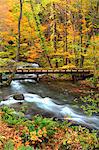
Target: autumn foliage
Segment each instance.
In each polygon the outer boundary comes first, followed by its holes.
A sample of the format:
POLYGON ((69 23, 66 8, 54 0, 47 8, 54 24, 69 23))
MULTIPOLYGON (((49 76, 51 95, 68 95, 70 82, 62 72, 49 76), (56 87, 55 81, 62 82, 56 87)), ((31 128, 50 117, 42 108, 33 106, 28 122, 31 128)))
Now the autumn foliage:
POLYGON ((10 150, 20 150, 21 148, 26 149, 27 147, 27 149, 31 148, 31 150, 33 149, 37 149, 37 148, 41 150, 43 149, 46 150, 59 150, 63 149, 76 150, 80 150, 85 149, 85 150, 89 149, 93 150, 98 148, 98 143, 97 132, 93 130, 91 132, 87 129, 83 127, 79 126, 73 126, 72 123, 66 122, 58 122, 51 120, 53 119, 44 118, 40 116, 34 116, 32 120, 25 119, 24 117, 16 116, 15 113, 13 115, 14 110, 7 107, 3 107, 0 113, 0 149, 2 150, 4 149, 5 150, 10 148, 10 150), (17 122, 16 120, 17 117, 17 122))
MULTIPOLYGON (((84 0, 54 0, 46 1, 48 0, 43 0, 40 2, 35 0, 35 1, 30 0, 28 2, 24 0, 23 7, 22 18, 20 26, 21 32, 20 42, 19 61, 23 61, 38 62, 44 67, 60 67, 69 68, 69 66, 74 66, 71 68, 75 68, 94 69, 95 71, 95 75, 97 74, 98 62, 98 39, 99 41, 98 34, 98 20, 97 16, 98 12, 98 1, 96 0, 91 1, 89 0, 87 2, 84 0)), ((5 0, 0 2, 0 12, 2 12, 0 17, 2 21, 1 24, 1 33, 0 31, 1 39, 1 46, 3 53, 3 55, 0 51, 0 56, 3 60, 7 61, 7 59, 15 60, 17 54, 16 54, 18 43, 18 21, 20 10, 20 5, 18 0, 15 1, 11 0, 5 0), (4 56, 6 53, 6 59, 4 56)))

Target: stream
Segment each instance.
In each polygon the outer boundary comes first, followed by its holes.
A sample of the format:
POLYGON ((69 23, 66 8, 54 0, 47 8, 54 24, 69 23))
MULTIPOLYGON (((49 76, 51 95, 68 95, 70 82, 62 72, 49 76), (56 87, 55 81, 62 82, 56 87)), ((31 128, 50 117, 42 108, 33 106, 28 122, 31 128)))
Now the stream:
POLYGON ((81 110, 79 106, 80 106, 79 104, 75 104, 74 101, 75 97, 72 95, 67 91, 65 91, 65 93, 58 92, 56 89, 54 90, 49 87, 48 84, 41 82, 38 83, 32 80, 26 80, 22 81, 12 81, 11 85, 8 87, 2 87, 0 90, 0 96, 5 100, 0 102, 0 106, 4 105, 8 105, 9 106, 17 111, 22 110, 23 107, 26 108, 25 112, 25 116, 29 118, 31 118, 32 115, 38 114, 42 115, 46 117, 53 117, 64 120, 64 118, 68 120, 72 121, 76 124, 80 124, 85 126, 89 128, 95 129, 99 129, 99 116, 97 116, 95 115, 90 117, 85 115, 81 110), (13 99, 13 95, 17 93, 21 93, 24 94, 24 100, 17 100, 13 99))

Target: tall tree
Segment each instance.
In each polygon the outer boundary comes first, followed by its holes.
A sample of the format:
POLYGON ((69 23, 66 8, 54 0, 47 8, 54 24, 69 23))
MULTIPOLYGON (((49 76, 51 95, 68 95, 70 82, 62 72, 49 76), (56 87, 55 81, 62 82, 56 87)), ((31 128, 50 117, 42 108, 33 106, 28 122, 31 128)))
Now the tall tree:
MULTIPOLYGON (((64 33, 65 31, 65 35, 64 48, 65 52, 68 52, 68 40, 67 33, 68 35, 67 30, 67 0, 65 0, 65 28, 63 29, 65 29, 64 33)), ((67 57, 65 63, 67 66, 68 62, 68 58, 67 57)))
POLYGON ((22 13, 23 4, 23 0, 20 0, 20 13, 18 21, 18 45, 16 55, 16 61, 19 61, 20 50, 20 46, 21 34, 21 30, 20 32, 21 27, 22 13))

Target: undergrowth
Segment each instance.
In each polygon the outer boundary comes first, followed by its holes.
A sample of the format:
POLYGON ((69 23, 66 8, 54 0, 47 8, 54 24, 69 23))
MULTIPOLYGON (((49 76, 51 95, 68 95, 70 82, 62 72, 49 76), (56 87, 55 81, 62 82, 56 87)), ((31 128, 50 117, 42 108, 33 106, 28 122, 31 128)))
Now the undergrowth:
POLYGON ((33 116, 32 120, 25 119, 24 114, 22 113, 15 113, 14 109, 12 109, 6 106, 5 106, 1 108, 0 113, 0 149, 3 150, 79 150, 86 150, 91 149, 89 150, 94 150, 99 148, 98 144, 99 140, 97 136, 97 131, 93 130, 91 131, 88 129, 84 127, 78 126, 74 126, 69 122, 68 121, 64 122, 53 121, 53 119, 45 118, 39 115, 33 116))

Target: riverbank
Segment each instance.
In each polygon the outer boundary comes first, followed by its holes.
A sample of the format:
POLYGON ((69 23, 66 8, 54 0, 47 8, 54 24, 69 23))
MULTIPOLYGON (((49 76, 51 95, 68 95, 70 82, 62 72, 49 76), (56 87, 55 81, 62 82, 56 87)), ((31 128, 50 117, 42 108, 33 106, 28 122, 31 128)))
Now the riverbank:
POLYGON ((48 85, 51 89, 58 91, 56 92, 60 92, 64 93, 67 92, 67 91, 73 95, 78 97, 81 96, 86 96, 91 93, 93 92, 94 93, 98 93, 99 89, 99 88, 92 85, 89 81, 85 80, 80 80, 75 83, 74 84, 71 78, 66 79, 64 78, 57 78, 50 76, 43 76, 40 80, 40 82, 44 82, 43 83, 48 85))

